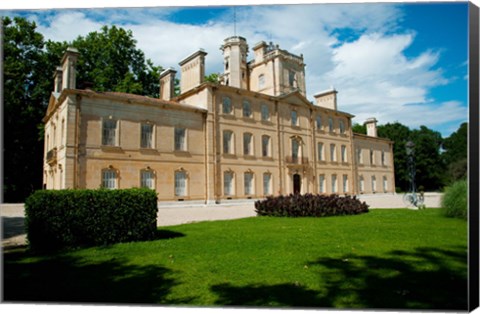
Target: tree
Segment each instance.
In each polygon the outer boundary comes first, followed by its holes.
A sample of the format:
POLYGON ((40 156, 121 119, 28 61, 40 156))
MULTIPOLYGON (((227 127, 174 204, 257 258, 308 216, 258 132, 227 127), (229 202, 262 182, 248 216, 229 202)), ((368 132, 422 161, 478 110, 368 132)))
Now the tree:
POLYGON ((367 134, 366 126, 364 124, 360 124, 356 123, 352 126, 352 132, 360 134, 367 134))
MULTIPOLYGON (((85 82, 93 83, 93 89, 97 91, 112 91, 139 94, 155 98, 159 98, 159 75, 163 68, 154 65, 150 59, 146 60, 144 54, 141 50, 136 48, 136 42, 131 31, 113 26, 109 27, 105 26, 99 31, 90 33, 84 37, 80 36, 68 45, 78 49, 80 54, 77 69, 77 81, 80 85, 85 82)), ((66 49, 65 44, 62 44, 63 48, 62 54, 57 55, 60 59, 66 49)))
POLYGON ((443 145, 444 152, 442 156, 447 167, 448 171, 448 178, 449 182, 457 181, 458 180, 467 178, 468 156, 468 123, 465 122, 461 124, 457 131, 453 133, 447 138, 444 140, 443 145))
POLYGON ((23 201, 25 197, 35 190, 41 188, 42 184, 43 152, 43 138, 39 141, 39 126, 44 115, 51 90, 50 85, 52 72, 45 71, 48 67, 43 53, 44 43, 43 36, 36 31, 36 24, 23 18, 16 17, 12 19, 3 17, 4 29, 4 128, 5 132, 4 137, 4 185, 3 190, 5 202, 16 202, 23 201))
POLYGON ((394 142, 393 147, 394 160, 395 178, 395 184, 397 188, 407 192, 409 185, 409 179, 407 157, 405 145, 411 135, 411 130, 407 127, 397 122, 393 123, 388 123, 385 125, 379 125, 377 128, 378 137, 385 138, 392 140, 394 142))
POLYGON ((416 175, 416 184, 419 188, 423 186, 425 190, 439 190, 445 184, 445 164, 441 155, 441 149, 443 140, 441 134, 428 128, 425 126, 420 126, 420 128, 412 131, 411 138, 415 145, 416 175))
POLYGON ((406 126, 396 122, 395 123, 378 126, 378 136, 394 141, 393 149, 394 153, 395 181, 396 187, 404 191, 408 191, 409 185, 408 160, 406 150, 406 143, 411 140, 415 145, 416 182, 417 189, 421 187, 426 191, 437 190, 444 186, 445 180, 444 173, 445 165, 441 156, 441 147, 443 140, 440 133, 422 126, 418 129, 411 130, 406 126))
POLYGON ((98 32, 89 33, 86 37, 79 37, 72 42, 45 41, 42 35, 36 31, 36 24, 23 18, 16 17, 12 19, 4 17, 4 103, 4 129, 8 132, 4 136, 4 201, 9 202, 22 202, 32 191, 42 188, 43 157, 44 151, 42 118, 44 117, 53 86, 52 76, 67 47, 72 46, 78 49, 80 53, 77 69, 77 85, 80 89, 85 82, 93 82, 93 89, 100 91, 113 91, 139 94, 154 97, 159 97, 159 74, 162 69, 150 60, 146 60, 143 52, 136 48, 136 43, 131 32, 115 27, 104 27, 98 32))
POLYGON ((208 82, 216 84, 220 83, 219 82, 219 80, 220 74, 216 73, 212 73, 212 74, 205 76, 205 81, 208 82))

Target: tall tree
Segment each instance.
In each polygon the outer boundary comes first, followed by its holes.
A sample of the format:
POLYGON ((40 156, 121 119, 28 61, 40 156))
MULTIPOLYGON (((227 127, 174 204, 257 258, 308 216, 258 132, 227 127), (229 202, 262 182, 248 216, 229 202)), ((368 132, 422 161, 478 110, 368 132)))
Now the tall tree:
POLYGON ((430 191, 439 189, 444 185, 445 175, 445 166, 441 154, 441 149, 443 140, 441 134, 428 128, 425 126, 420 126, 420 128, 412 131, 412 140, 415 144, 416 176, 416 183, 418 188, 422 187, 426 190, 430 191))
POLYGON ((159 75, 161 67, 155 66, 151 60, 146 60, 143 52, 136 47, 136 42, 131 32, 115 27, 103 27, 100 31, 91 33, 84 37, 80 36, 72 42, 44 41, 43 37, 36 29, 36 24, 23 18, 17 17, 11 19, 5 16, 4 21, 4 129, 6 133, 4 137, 4 201, 9 202, 21 202, 33 191, 42 187, 43 158, 43 126, 42 122, 53 86, 52 76, 68 46, 76 47, 81 53, 78 64, 77 86, 82 87, 83 82, 93 82, 93 88, 99 91, 112 91, 134 93, 154 97, 159 96, 159 75))
POLYGON ((36 189, 41 188, 42 182, 43 150, 43 143, 39 138, 38 132, 46 107, 51 88, 47 88, 47 82, 50 82, 52 72, 47 76, 45 60, 43 53, 44 43, 43 36, 36 31, 36 24, 25 19, 16 17, 12 19, 3 17, 4 27, 4 127, 5 132, 4 137, 4 185, 3 190, 5 202, 14 202, 23 201, 26 196, 36 189))
POLYGON ((407 127, 397 122, 393 123, 388 123, 384 125, 379 125, 377 129, 378 136, 384 138, 390 139, 394 142, 393 147, 394 161, 395 179, 395 183, 396 187, 404 191, 407 191, 409 186, 409 179, 407 157, 405 145, 410 137, 411 135, 411 130, 407 127))
POLYGON ((468 160, 468 123, 465 122, 461 124, 457 131, 453 133, 448 137, 444 140, 443 145, 444 152, 442 156, 444 159, 447 166, 448 172, 448 178, 449 182, 450 182, 466 178, 467 174, 468 160))
POLYGON ((363 134, 367 134, 366 126, 364 124, 360 124, 356 123, 352 126, 352 130, 354 133, 363 134))
POLYGON ((85 82, 93 83, 93 89, 99 91, 112 91, 139 94, 149 96, 156 98, 159 96, 159 75, 162 68, 154 65, 150 59, 146 60, 144 54, 140 49, 136 48, 136 42, 131 31, 113 26, 109 27, 103 26, 100 31, 92 32, 84 37, 80 36, 69 44, 79 50, 80 55, 77 68, 77 82, 81 85, 85 82))

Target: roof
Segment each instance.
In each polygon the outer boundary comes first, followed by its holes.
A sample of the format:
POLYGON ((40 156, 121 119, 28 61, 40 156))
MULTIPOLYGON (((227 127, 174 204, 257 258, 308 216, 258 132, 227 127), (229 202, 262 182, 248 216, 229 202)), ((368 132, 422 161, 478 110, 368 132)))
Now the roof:
POLYGON ((43 120, 45 123, 53 113, 58 105, 69 95, 76 95, 91 98, 108 99, 130 103, 157 106, 162 106, 163 108, 170 107, 167 109, 176 109, 201 112, 207 112, 207 110, 205 109, 177 102, 164 100, 162 99, 139 95, 120 92, 100 92, 87 89, 86 90, 72 89, 64 89, 60 94, 56 93, 52 93, 50 99, 46 114, 43 120))

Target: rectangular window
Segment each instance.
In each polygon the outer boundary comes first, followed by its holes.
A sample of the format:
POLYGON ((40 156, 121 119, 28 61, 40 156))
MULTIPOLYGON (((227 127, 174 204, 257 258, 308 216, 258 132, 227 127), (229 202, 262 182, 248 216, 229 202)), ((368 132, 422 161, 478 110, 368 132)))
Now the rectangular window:
POLYGON ((244 155, 253 155, 252 134, 248 133, 244 133, 243 136, 244 151, 244 155))
POLYGON ((336 148, 335 144, 330 144, 330 161, 333 162, 337 161, 336 156, 336 148))
POLYGON ((253 173, 252 173, 246 172, 248 173, 244 173, 244 189, 245 195, 252 195, 253 193, 253 173))
POLYGON ((343 175, 343 192, 346 193, 348 192, 348 177, 347 175, 343 175))
POLYGON ((147 170, 142 170, 141 173, 141 187, 144 188, 154 189, 154 175, 153 171, 147 170))
POLYGON ((382 166, 385 166, 386 164, 385 156, 385 152, 383 150, 381 153, 381 162, 382 166))
POLYGON ((271 174, 269 173, 264 173, 263 176, 263 187, 264 195, 271 195, 271 174))
POLYGON ((298 126, 298 119, 297 112, 294 110, 292 110, 291 113, 291 125, 294 126, 298 126))
POLYGON ((362 150, 359 148, 358 147, 356 151, 357 155, 357 161, 359 164, 363 164, 362 150))
POLYGON ((372 188, 372 192, 376 192, 376 178, 377 177, 373 176, 371 178, 372 182, 371 180, 372 188))
POLYGON ((292 162, 296 163, 298 160, 299 156, 299 152, 300 146, 299 141, 295 138, 294 137, 291 141, 292 145, 292 162))
POLYGON ((186 196, 187 194, 187 176, 185 171, 176 171, 175 174, 175 196, 186 196))
POLYGON ((224 172, 224 195, 229 196, 231 196, 233 193, 233 173, 231 172, 224 172))
POLYGON ((233 132, 231 131, 226 130, 224 131, 223 132, 223 153, 226 154, 233 154, 233 132))
POLYGON ((341 134, 345 134, 345 127, 344 122, 343 120, 339 120, 339 130, 341 134))
POLYGON ((324 151, 324 147, 323 143, 318 143, 317 146, 318 156, 318 160, 320 161, 324 161, 325 159, 324 151))
POLYGON ((141 124, 141 148, 153 148, 153 125, 151 124, 141 124))
POLYGON ((383 188, 384 192, 387 192, 388 188, 388 181, 386 176, 384 176, 383 179, 383 188))
POLYGON ((117 144, 116 138, 117 130, 117 120, 109 119, 104 119, 102 125, 102 145, 109 146, 116 146, 117 144))
POLYGON ((187 150, 186 143, 186 129, 184 128, 175 128, 174 141, 175 139, 175 150, 178 151, 185 151, 187 150))
POLYGON ((347 162, 347 152, 346 147, 347 146, 343 145, 341 147, 341 158, 342 162, 347 162))
POLYGON ((261 120, 264 121, 269 121, 270 119, 269 109, 267 105, 263 104, 261 106, 261 120))
POLYGON ((318 115, 316 117, 316 126, 317 130, 320 130, 322 128, 322 124, 321 117, 322 116, 318 115))
POLYGON ((328 119, 329 131, 330 132, 334 132, 333 119, 329 117, 328 119))
POLYGON ((249 101, 243 101, 243 117, 245 117, 250 118, 252 116, 251 105, 249 101))
POLYGON ((319 176, 319 191, 320 193, 324 193, 326 192, 325 187, 325 174, 324 176, 323 174, 319 176))
POLYGON ((332 193, 337 193, 337 175, 332 175, 331 180, 331 189, 332 193))
POLYGON ((270 155, 270 137, 266 135, 263 135, 262 138, 262 157, 269 157, 270 155))
POLYGON ((363 193, 365 189, 364 179, 363 176, 360 176, 359 183, 359 189, 361 193, 363 193))
POLYGON ((370 150, 370 164, 373 165, 374 165, 375 160, 374 159, 374 151, 372 150, 370 150))
POLYGON ((102 171, 102 187, 108 189, 116 189, 117 187, 117 174, 115 170, 113 169, 107 169, 102 171))
POLYGON ((223 97, 222 106, 222 110, 223 114, 232 114, 232 108, 231 99, 228 97, 223 97))

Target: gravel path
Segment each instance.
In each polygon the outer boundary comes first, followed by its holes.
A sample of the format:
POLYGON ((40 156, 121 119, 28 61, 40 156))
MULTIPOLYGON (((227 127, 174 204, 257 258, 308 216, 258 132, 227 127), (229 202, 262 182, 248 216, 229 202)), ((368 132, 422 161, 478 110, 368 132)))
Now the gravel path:
MULTIPOLYGON (((236 203, 230 203, 214 205, 210 205, 186 203, 175 203, 161 204, 159 207, 157 223, 158 226, 168 226, 201 221, 222 220, 235 219, 255 216, 254 201, 244 201, 236 203)), ((21 245, 25 245, 26 237, 24 230, 24 211, 23 204, 0 204, 2 244, 2 248, 21 245)), ((402 198, 402 194, 390 195, 383 195, 363 195, 358 198, 370 205, 370 208, 405 208, 402 198)), ((440 207, 441 193, 425 193, 425 204, 427 208, 436 207, 440 207)))

